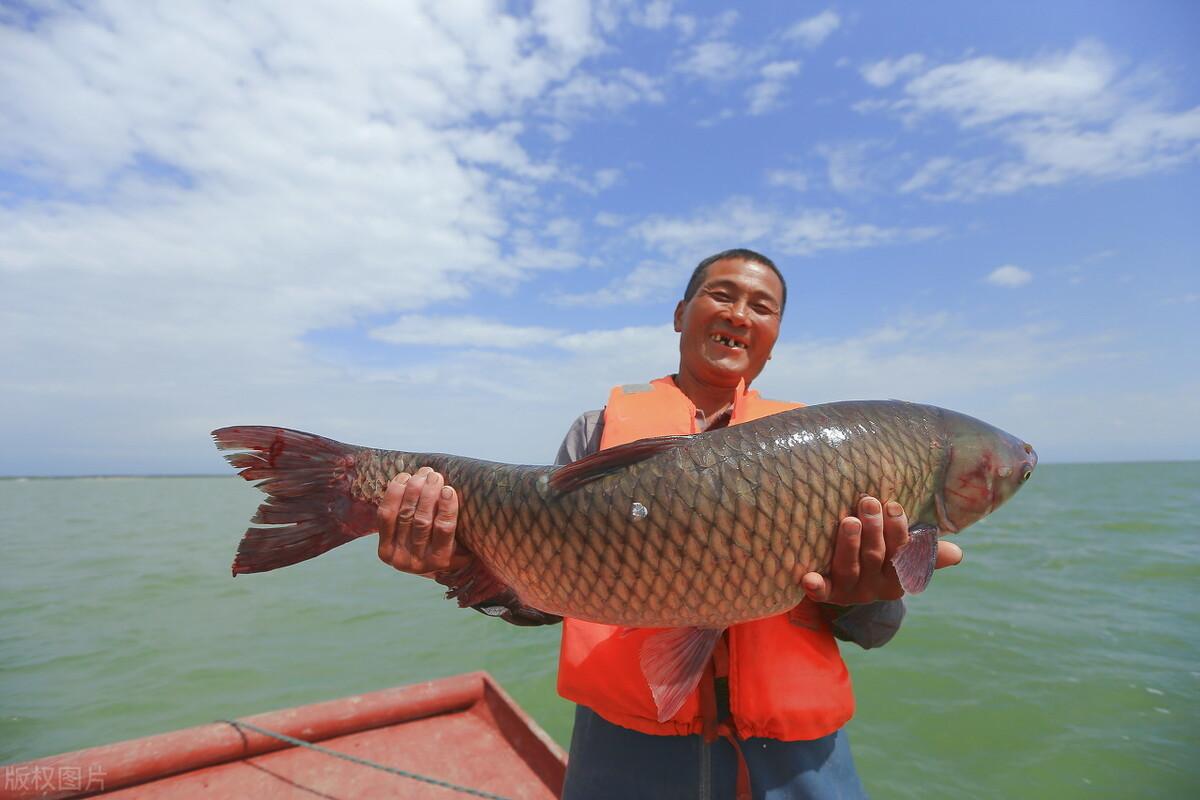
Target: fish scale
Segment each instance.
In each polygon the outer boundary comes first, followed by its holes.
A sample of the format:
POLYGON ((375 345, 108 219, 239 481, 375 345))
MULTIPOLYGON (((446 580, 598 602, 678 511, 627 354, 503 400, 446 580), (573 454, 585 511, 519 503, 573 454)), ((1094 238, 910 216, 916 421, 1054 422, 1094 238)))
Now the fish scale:
POLYGON ((438 455, 369 451, 359 454, 362 471, 379 477, 362 487, 365 500, 379 500, 390 475, 426 464, 441 472, 460 494, 459 542, 476 554, 529 605, 552 613, 631 626, 719 625, 776 614, 797 604, 804 595, 796 579, 805 571, 826 569, 838 521, 851 511, 862 493, 879 493, 886 472, 897 487, 896 499, 912 508, 915 494, 933 483, 940 451, 900 446, 891 430, 851 425, 848 416, 823 416, 800 428, 790 424, 789 412, 763 421, 724 429, 565 493, 536 491, 537 480, 552 473, 548 468, 508 467, 438 455), (708 602, 689 609, 651 586, 672 586, 674 594, 705 598, 708 602), (774 523, 774 504, 796 510, 784 530, 774 523), (906 463, 920 480, 908 490, 895 462, 906 463), (579 558, 538 559, 538 553, 559 554, 570 548, 579 558), (649 513, 639 520, 630 511, 634 502, 641 502, 649 513), (786 445, 798 436, 810 444, 797 450, 786 445), (773 475, 770 492, 761 490, 764 475, 773 475), (691 493, 689 504, 672 502, 691 493))
MULTIPOLYGON (((944 409, 896 401, 860 401, 809 406, 699 435, 653 439, 613 448, 564 468, 500 464, 455 456, 361 448, 279 428, 235 427, 213 432, 221 448, 247 450, 226 457, 271 496, 256 519, 293 525, 283 529, 250 528, 240 547, 234 573, 262 571, 309 557, 374 530, 374 512, 392 477, 427 466, 441 473, 459 495, 456 541, 476 555, 495 583, 514 591, 521 604, 551 614, 634 627, 721 627, 786 611, 802 601, 801 574, 828 571, 838 524, 865 494, 900 502, 914 523, 944 524, 941 491, 957 443, 954 479, 993 488, 995 463, 1025 459, 1025 478, 1037 460, 1030 447, 990 425, 944 409), (272 542, 289 541, 288 547, 272 553, 272 542)), ((455 588, 463 602, 482 591, 465 576, 455 588)), ((973 515, 967 524, 1000 504, 1004 495, 973 515)))

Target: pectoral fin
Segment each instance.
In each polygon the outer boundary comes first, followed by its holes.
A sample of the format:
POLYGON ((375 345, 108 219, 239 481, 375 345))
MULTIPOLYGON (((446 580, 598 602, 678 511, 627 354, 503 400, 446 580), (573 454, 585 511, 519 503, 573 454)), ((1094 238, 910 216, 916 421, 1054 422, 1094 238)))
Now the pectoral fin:
POLYGON ((470 607, 488 616, 499 617, 514 625, 527 626, 554 624, 561 621, 561 617, 545 612, 523 603, 515 591, 491 572, 482 560, 472 554, 468 563, 456 570, 436 573, 433 578, 448 589, 445 597, 457 600, 460 607, 470 607))
POLYGON ((656 704, 659 722, 664 722, 674 717, 697 685, 724 629, 690 628, 670 629, 649 637, 642 645, 640 663, 656 704))
POLYGON ((932 525, 920 524, 909 529, 909 541, 896 552, 891 561, 895 568, 902 587, 907 594, 917 594, 925 590, 931 580, 936 564, 938 529, 932 525))

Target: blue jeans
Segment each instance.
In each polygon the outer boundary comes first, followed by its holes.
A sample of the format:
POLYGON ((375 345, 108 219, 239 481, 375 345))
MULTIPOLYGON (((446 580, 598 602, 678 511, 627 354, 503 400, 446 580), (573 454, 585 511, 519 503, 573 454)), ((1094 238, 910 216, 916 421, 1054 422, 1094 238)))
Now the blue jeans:
MULTIPOLYGON (((731 744, 723 738, 707 745, 700 736, 655 736, 641 733, 610 723, 586 707, 578 706, 562 800, 608 800, 612 798, 662 800, 677 798, 716 800, 734 797, 738 760, 731 744)), ((755 737, 739 742, 749 770, 754 800, 830 799, 855 800, 867 798, 856 771, 844 729, 818 740, 788 742, 755 737)))

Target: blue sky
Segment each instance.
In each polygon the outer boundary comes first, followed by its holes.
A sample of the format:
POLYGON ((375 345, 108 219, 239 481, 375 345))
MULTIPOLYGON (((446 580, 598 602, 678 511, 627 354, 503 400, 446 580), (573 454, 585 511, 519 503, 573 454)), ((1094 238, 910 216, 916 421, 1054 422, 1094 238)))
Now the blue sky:
POLYGON ((758 3, 734 10, 719 4, 602 2, 309 4, 95 3, 33 2, 0 8, 0 346, 3 406, 0 475, 221 472, 206 432, 231 423, 281 424, 369 445, 547 462, 575 414, 603 404, 608 387, 673 372, 677 354, 669 316, 694 263, 718 249, 747 245, 773 256, 789 278, 790 300, 778 349, 758 385, 765 395, 809 402, 889 396, 946 405, 986 419, 1034 442, 1045 461, 1200 458, 1200 290, 1197 275, 1200 138, 1199 12, 1193 3, 758 3))

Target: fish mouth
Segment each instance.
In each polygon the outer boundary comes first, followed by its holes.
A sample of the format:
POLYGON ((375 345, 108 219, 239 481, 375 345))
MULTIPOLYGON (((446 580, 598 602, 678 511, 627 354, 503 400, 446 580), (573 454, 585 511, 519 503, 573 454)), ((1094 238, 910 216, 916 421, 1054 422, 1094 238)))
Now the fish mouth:
POLYGON ((729 348, 735 349, 748 350, 749 344, 743 340, 733 335, 719 332, 715 332, 710 335, 710 340, 729 348))

